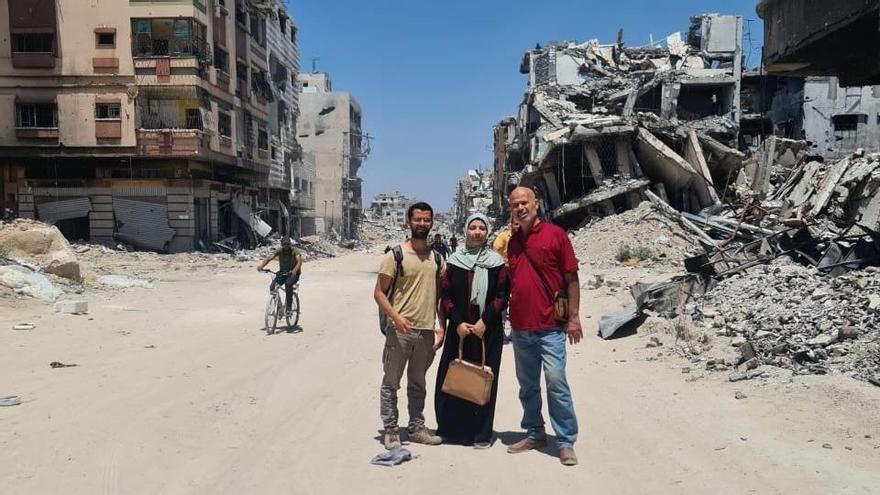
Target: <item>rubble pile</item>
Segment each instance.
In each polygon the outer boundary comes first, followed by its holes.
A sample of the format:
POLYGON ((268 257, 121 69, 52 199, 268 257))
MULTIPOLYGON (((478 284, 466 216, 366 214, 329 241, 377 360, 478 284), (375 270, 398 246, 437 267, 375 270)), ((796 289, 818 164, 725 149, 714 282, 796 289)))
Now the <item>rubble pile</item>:
POLYGON ((862 380, 870 380, 880 375, 880 269, 873 267, 860 271, 853 271, 836 278, 822 275, 816 269, 803 266, 785 258, 780 258, 771 264, 753 268, 737 276, 720 281, 717 287, 694 300, 687 312, 696 324, 733 339, 732 344, 740 348, 743 362, 755 358, 758 364, 766 364, 793 370, 796 374, 823 374, 831 372, 843 373, 862 380))
POLYGON ((880 188, 880 153, 866 154, 860 151, 835 162, 829 163, 809 161, 792 172, 784 184, 772 198, 784 199, 784 214, 798 218, 805 218, 815 220, 830 220, 822 226, 838 232, 855 224, 874 230, 880 229, 880 197, 877 193, 880 188))
POLYGON ((693 243, 677 224, 655 211, 649 202, 644 202, 636 208, 616 215, 593 220, 579 229, 569 232, 578 260, 594 267, 606 267, 624 264, 629 260, 624 258, 626 252, 643 253, 644 259, 638 259, 634 263, 643 266, 659 265, 680 266, 684 257, 694 248, 693 243))
POLYGON ((389 241, 405 237, 405 228, 403 224, 392 223, 382 220, 374 220, 367 217, 360 223, 360 229, 361 239, 368 242, 375 241, 389 241))

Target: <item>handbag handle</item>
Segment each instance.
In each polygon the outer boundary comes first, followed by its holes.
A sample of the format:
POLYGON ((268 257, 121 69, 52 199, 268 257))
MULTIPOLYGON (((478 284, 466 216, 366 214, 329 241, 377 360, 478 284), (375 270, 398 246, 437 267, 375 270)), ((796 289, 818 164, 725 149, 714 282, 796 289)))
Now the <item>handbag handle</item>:
MULTIPOLYGON (((477 337, 480 340, 482 349, 482 359, 481 366, 485 367, 486 355, 485 342, 483 338, 477 337)), ((463 355, 463 338, 459 339, 458 359, 464 362, 463 355)))

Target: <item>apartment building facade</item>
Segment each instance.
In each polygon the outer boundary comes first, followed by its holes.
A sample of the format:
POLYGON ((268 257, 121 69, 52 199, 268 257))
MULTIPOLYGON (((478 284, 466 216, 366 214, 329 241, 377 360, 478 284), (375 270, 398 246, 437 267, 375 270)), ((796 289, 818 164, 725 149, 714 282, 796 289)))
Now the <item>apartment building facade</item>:
POLYGON ((292 167, 297 158, 294 130, 297 60, 295 40, 296 27, 281 0, 162 0, 8 0, 8 9, 0 9, 0 111, 0 170, 4 207, 17 215, 55 223, 69 239, 116 240, 159 251, 176 252, 202 248, 217 240, 235 236, 248 245, 271 230, 287 231, 283 213, 290 203, 292 167), (270 74, 273 51, 288 53, 282 62, 288 75, 283 88, 270 74), (285 26, 288 43, 269 49, 269 32, 285 26))
POLYGON ((362 179, 356 174, 369 152, 369 145, 361 129, 362 109, 351 93, 333 91, 330 77, 325 73, 309 73, 299 75, 300 88, 300 117, 297 123, 297 138, 304 150, 315 156, 314 223, 318 234, 331 234, 346 238, 356 238, 363 212, 362 199, 362 179))

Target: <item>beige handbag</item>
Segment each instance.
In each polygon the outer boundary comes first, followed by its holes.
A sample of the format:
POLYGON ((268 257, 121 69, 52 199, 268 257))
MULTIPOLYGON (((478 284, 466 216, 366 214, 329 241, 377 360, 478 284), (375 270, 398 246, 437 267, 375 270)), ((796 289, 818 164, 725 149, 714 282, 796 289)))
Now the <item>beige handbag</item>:
POLYGON ((442 387, 443 392, 481 406, 485 405, 489 400, 494 379, 494 374, 491 368, 485 364, 485 342, 481 338, 482 354, 482 363, 478 365, 463 359, 463 339, 460 339, 458 358, 450 362, 442 387))

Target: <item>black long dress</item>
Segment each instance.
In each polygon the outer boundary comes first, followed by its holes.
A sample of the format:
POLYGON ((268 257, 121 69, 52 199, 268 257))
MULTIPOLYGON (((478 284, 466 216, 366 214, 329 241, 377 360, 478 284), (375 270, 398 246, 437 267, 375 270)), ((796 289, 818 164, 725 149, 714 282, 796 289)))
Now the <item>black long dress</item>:
MULTIPOLYGON (((509 279, 507 267, 501 266, 490 270, 486 304, 481 318, 487 327, 484 336, 486 348, 486 364, 492 368, 495 376, 489 402, 482 407, 442 392, 442 385, 451 362, 458 357, 459 337, 457 331, 458 325, 463 322, 474 324, 480 319, 478 306, 470 304, 471 285, 474 273, 452 265, 447 265, 447 269, 441 277, 441 303, 448 320, 443 350, 439 363, 435 393, 435 411, 438 424, 437 434, 447 442, 468 445, 475 443, 491 442, 492 436, 498 383, 503 343, 503 328, 502 313, 507 304, 509 296, 509 279)), ((465 360, 480 363, 482 356, 480 341, 477 337, 469 335, 464 339, 463 354, 465 360)))

